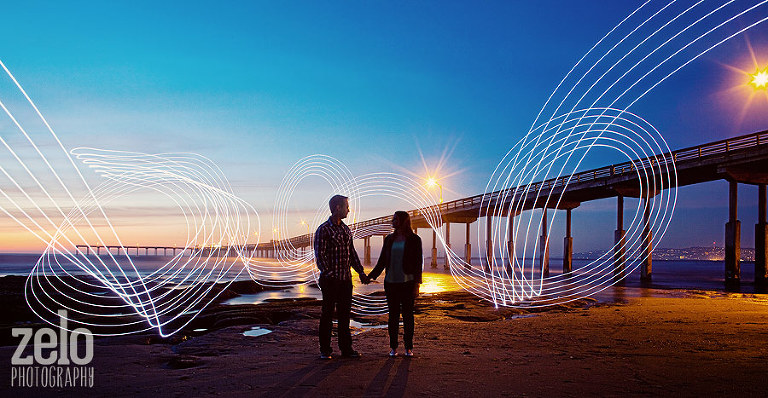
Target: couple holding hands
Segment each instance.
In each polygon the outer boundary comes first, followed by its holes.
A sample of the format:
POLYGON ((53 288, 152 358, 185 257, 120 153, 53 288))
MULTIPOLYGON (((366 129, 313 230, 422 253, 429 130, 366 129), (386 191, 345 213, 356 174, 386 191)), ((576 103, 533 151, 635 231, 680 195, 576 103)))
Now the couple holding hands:
POLYGON ((314 248, 316 264, 320 272, 319 285, 322 291, 322 310, 319 327, 320 359, 332 359, 331 337, 333 312, 336 307, 338 322, 338 344, 343 357, 357 358, 361 355, 352 348, 351 334, 349 328, 352 294, 352 278, 350 267, 355 270, 364 284, 368 284, 386 270, 384 284, 389 313, 388 326, 391 350, 388 354, 392 357, 397 356, 399 319, 402 311, 404 331, 403 337, 406 357, 413 357, 414 304, 422 279, 422 248, 421 239, 412 231, 409 213, 402 211, 395 212, 392 219, 393 233, 385 237, 381 253, 376 265, 370 274, 366 275, 353 244, 352 234, 348 226, 341 221, 349 214, 348 197, 336 195, 329 200, 331 215, 327 221, 319 226, 314 236, 314 248))

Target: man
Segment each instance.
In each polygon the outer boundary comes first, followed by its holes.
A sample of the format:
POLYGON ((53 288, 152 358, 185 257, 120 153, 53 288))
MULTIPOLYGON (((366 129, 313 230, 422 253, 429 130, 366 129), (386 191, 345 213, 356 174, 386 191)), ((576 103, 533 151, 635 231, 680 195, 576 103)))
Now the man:
POLYGON ((351 232, 348 226, 341 221, 349 214, 348 198, 341 195, 335 195, 330 199, 329 204, 331 215, 327 221, 319 226, 315 234, 314 241, 315 258, 317 266, 320 271, 319 285, 322 291, 322 310, 319 327, 320 359, 332 359, 331 341, 332 319, 335 305, 338 319, 338 342, 342 357, 359 358, 360 354, 352 348, 351 334, 349 328, 352 294, 353 287, 350 266, 358 273, 362 283, 367 284, 371 281, 365 273, 355 249, 351 232))

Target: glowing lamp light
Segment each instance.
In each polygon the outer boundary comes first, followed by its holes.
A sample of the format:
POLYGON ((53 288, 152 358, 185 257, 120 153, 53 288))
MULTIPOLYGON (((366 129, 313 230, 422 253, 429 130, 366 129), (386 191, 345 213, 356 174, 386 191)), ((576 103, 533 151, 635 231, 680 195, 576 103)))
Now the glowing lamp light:
POLYGON ((439 203, 443 204, 442 185, 438 183, 436 179, 434 177, 430 177, 426 180, 425 184, 427 187, 432 188, 436 186, 439 187, 440 191, 439 203))
POLYGON ((750 75, 752 79, 751 83, 756 90, 768 88, 768 67, 761 71, 758 69, 755 73, 750 75))

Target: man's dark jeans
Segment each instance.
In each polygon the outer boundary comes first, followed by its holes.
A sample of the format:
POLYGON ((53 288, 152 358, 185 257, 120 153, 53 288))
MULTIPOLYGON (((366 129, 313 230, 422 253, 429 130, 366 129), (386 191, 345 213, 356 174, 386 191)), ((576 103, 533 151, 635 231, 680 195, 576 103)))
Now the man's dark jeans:
POLYGON ((321 277, 319 283, 322 293, 322 310, 319 328, 319 336, 320 350, 322 354, 330 355, 332 351, 331 345, 332 323, 334 307, 336 307, 338 322, 338 343, 342 355, 353 352, 349 326, 353 286, 351 280, 347 281, 321 277))
POLYGON ((398 334, 400 313, 402 308, 403 327, 404 331, 403 337, 405 349, 413 349, 414 321, 414 304, 415 298, 414 294, 415 286, 415 282, 395 283, 389 283, 385 282, 384 285, 389 313, 388 324, 388 329, 390 340, 390 347, 395 350, 398 346, 398 334))

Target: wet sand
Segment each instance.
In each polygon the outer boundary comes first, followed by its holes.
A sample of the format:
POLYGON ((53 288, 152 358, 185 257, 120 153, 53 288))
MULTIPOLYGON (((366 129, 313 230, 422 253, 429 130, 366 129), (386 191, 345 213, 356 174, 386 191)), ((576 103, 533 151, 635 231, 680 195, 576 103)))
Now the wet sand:
MULTIPOLYGON (((257 306, 219 305, 207 309, 196 326, 209 325, 210 331, 181 333, 165 340, 148 333, 96 339, 94 388, 47 389, 10 387, 10 358, 16 346, 1 346, 0 372, 7 381, 0 384, 1 396, 159 396, 186 397, 206 395, 241 396, 487 396, 649 396, 664 395, 689 396, 766 396, 768 368, 768 296, 762 295, 647 289, 645 295, 617 290, 617 303, 598 303, 590 299, 542 311, 495 309, 464 292, 439 293, 417 300, 415 358, 388 358, 387 329, 356 329, 355 348, 364 355, 359 359, 335 358, 329 362, 318 359, 316 330, 319 316, 319 303, 313 300, 277 301, 257 306), (242 333, 258 325, 273 332, 253 338, 242 333)), ((383 317, 362 320, 381 324, 383 317)))

